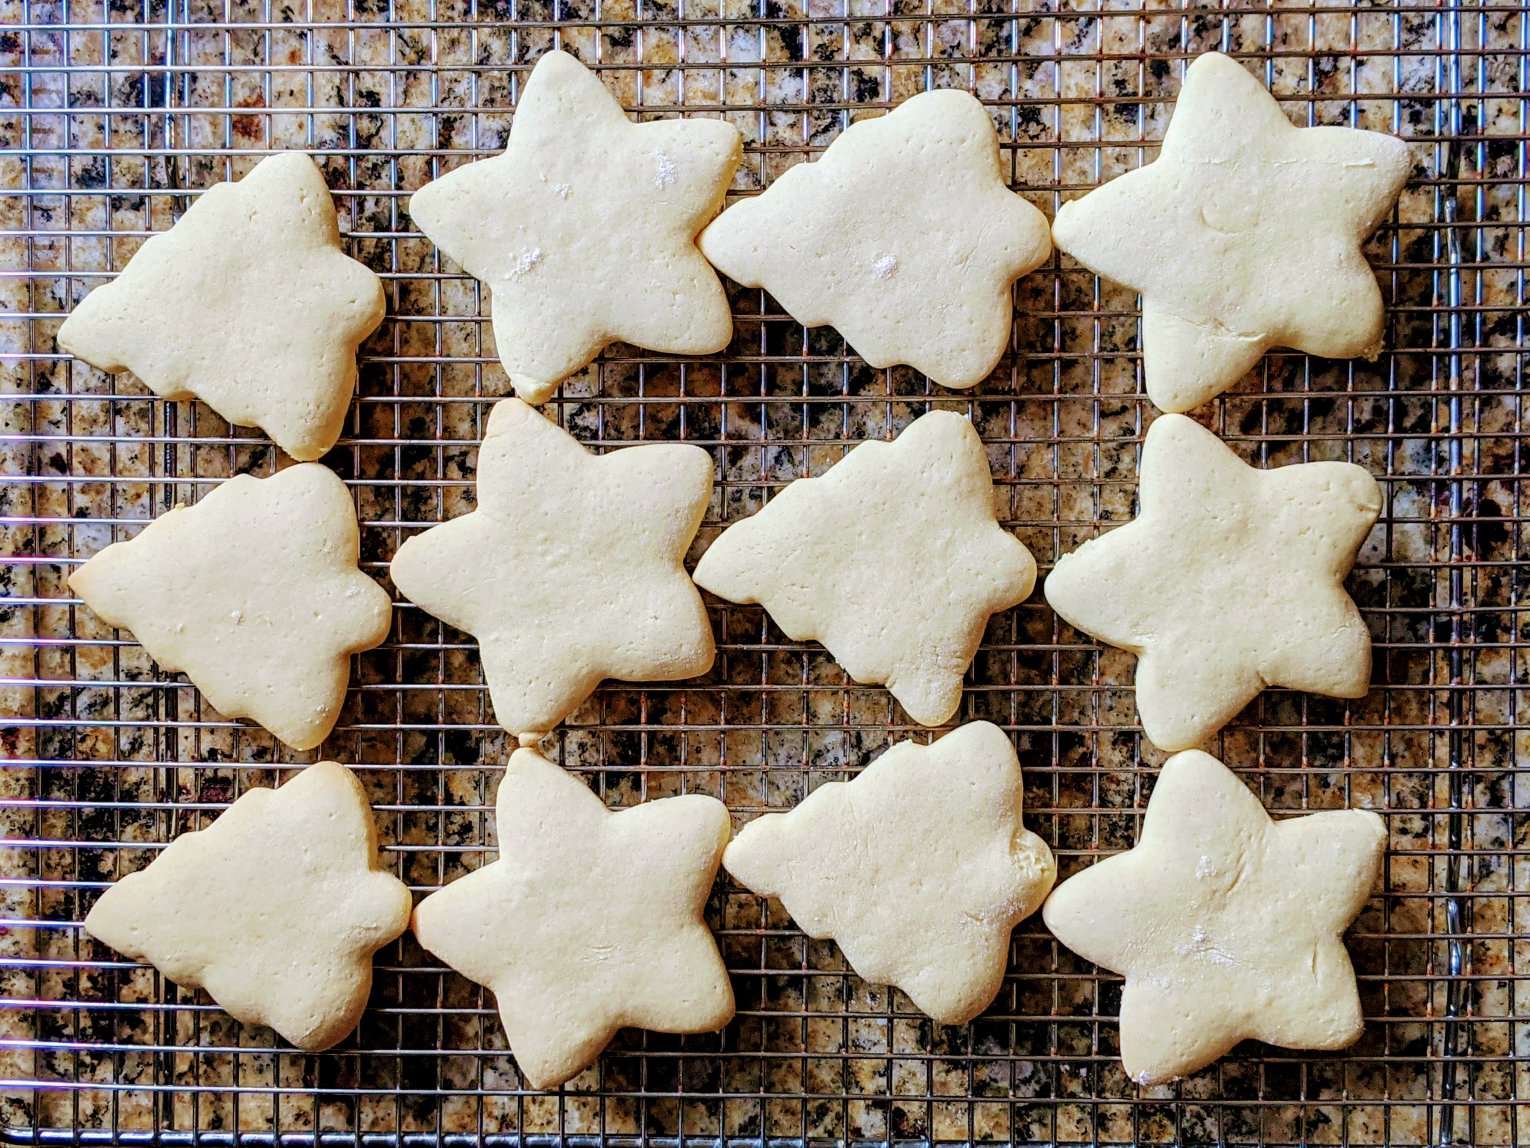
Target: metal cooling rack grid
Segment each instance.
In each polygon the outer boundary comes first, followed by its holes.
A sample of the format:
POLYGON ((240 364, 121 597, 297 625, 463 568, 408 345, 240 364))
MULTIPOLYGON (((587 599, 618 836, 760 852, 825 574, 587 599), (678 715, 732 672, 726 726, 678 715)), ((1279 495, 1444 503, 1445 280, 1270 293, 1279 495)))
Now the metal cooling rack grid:
MULTIPOLYGON (((795 8, 789 5, 250 3, 103 6, 11 0, 0 42, 4 487, 4 742, 0 1044, 6 1138, 34 1142, 270 1142, 273 1133, 468 1143, 585 1136, 608 1143, 996 1140, 1017 1143, 1521 1143, 1527 1042, 1517 905, 1526 888, 1519 724, 1523 331, 1529 19, 1515 6, 1247 7, 1014 12, 997 4, 795 8), (994 109, 1016 185, 1045 208, 1140 162, 1162 129, 1186 56, 1214 47, 1250 57, 1298 117, 1393 130, 1415 141, 1416 178, 1371 250, 1392 306, 1388 353, 1375 365, 1270 356, 1252 381, 1207 409, 1211 424, 1254 462, 1349 457, 1379 475, 1388 506, 1351 582, 1377 637, 1378 689, 1356 704, 1270 692, 1222 737, 1222 752, 1277 810, 1371 804, 1393 830, 1385 882, 1352 933, 1369 1030, 1346 1054, 1312 1057, 1252 1045, 1176 1087, 1137 1090, 1113 1060, 1119 985, 1057 947, 1033 919, 1017 930, 1011 976, 994 1008, 972 1027, 932 1030, 904 1000, 849 977, 832 946, 805 941, 774 908, 725 884, 712 905, 741 1013, 721 1039, 625 1033, 591 1073, 557 1096, 523 1095, 486 996, 405 943, 380 954, 374 1007, 342 1051, 305 1058, 79 936, 76 923, 103 885, 292 760, 259 731, 223 721, 67 596, 70 565, 236 470, 270 471, 274 452, 194 404, 164 404, 56 354, 57 318, 202 188, 277 146, 317 151, 336 190, 352 251, 385 276, 392 316, 367 348, 352 432, 328 459, 355 487, 368 567, 380 575, 402 536, 466 508, 487 399, 504 392, 479 291, 409 228, 404 197, 442 167, 501 147, 523 66, 555 42, 578 50, 638 113, 722 113, 747 134, 741 193, 825 145, 850 116, 938 84, 972 88, 994 109)), ((1044 563, 1131 512, 1137 443, 1150 411, 1137 396, 1134 299, 1060 259, 1020 285, 1015 351, 978 392, 935 392, 908 372, 867 370, 831 331, 804 332, 758 293, 738 293, 736 344, 719 360, 676 362, 617 348, 566 388, 552 412, 590 443, 683 438, 713 450, 719 494, 698 547, 793 476, 820 471, 861 437, 891 433, 936 401, 978 421, 1014 528, 1044 563)), ((822 652, 785 642, 756 609, 715 605, 719 664, 699 686, 602 689, 559 736, 558 753, 618 804, 688 789, 721 795, 742 815, 783 806, 914 730, 880 691, 854 688, 822 652)), ((351 705, 324 753, 360 767, 400 874, 430 889, 485 858, 493 762, 504 759, 469 642, 404 606, 389 644, 361 657, 351 705)), ((997 719, 1013 731, 1028 769, 1028 819, 1058 850, 1065 872, 1131 842, 1156 761, 1132 729, 1131 659, 1080 640, 1035 599, 992 624, 961 716, 997 719)))

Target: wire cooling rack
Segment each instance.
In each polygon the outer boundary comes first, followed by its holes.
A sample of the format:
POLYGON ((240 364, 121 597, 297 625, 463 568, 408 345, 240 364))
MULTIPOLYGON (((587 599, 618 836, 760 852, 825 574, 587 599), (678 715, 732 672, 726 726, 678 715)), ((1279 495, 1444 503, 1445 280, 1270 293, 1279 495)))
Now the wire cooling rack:
MULTIPOLYGON (((0 1121, 7 1141, 61 1144, 887 1143, 1506 1144, 1530 1142, 1530 996, 1518 968, 1530 876, 1519 703, 1527 676, 1521 596, 1529 19, 1519 6, 1178 6, 969 4, 663 0, 208 0, 0 0, 0 351, 4 365, 0 652, 5 676, 0 861, 0 1121), (1364 805, 1388 817, 1386 881, 1351 933, 1368 1028, 1350 1051, 1314 1056, 1250 1044, 1187 1081, 1139 1090, 1116 1062, 1119 983, 1058 947, 1035 918, 1018 928, 1001 997, 971 1026, 933 1027, 901 996, 848 975, 834 946, 806 941, 777 908, 722 882, 709 909, 738 992, 739 1016, 720 1037, 623 1033, 597 1066, 556 1094, 524 1093, 487 996, 404 940, 379 954, 375 995, 359 1031, 335 1052, 307 1057, 82 936, 77 923, 106 884, 302 757, 219 715, 69 596, 71 566, 237 471, 270 472, 279 458, 259 436, 66 359, 53 342, 62 315, 207 187, 279 147, 311 150, 336 191, 350 251, 384 276, 390 317, 366 348, 349 433, 327 459, 355 490, 366 568, 380 578, 401 539, 471 505, 475 450, 491 399, 506 392, 480 290, 409 225, 406 195, 436 173, 501 147, 529 63, 555 43, 592 62, 633 113, 722 115, 746 134, 739 195, 822 149, 847 122, 933 86, 970 88, 992 109, 1013 184, 1044 210, 1150 158, 1189 56, 1219 48, 1249 63, 1299 122, 1377 127, 1411 140, 1415 178, 1369 248, 1390 306, 1386 353, 1376 362, 1329 363, 1279 351, 1201 415, 1250 462, 1351 459, 1378 475, 1387 503, 1350 584, 1376 637, 1376 688, 1350 704, 1272 690, 1220 736, 1220 752, 1277 812, 1364 805)), ((988 445, 1008 524, 1044 564, 1132 512, 1137 452, 1150 409, 1139 395, 1136 300, 1059 257, 1019 285, 1013 347, 993 379, 973 392, 942 392, 908 370, 869 370, 830 329, 805 332, 759 292, 736 292, 737 336, 725 356, 681 361, 615 347, 546 409, 589 444, 685 439, 712 452, 720 482, 698 549, 792 477, 821 472, 858 439, 888 436, 934 404, 971 414, 988 445)), ((604 687, 558 733, 557 754, 617 805, 686 790, 722 796, 740 817, 785 806, 916 730, 881 690, 856 688, 820 649, 786 641, 758 610, 713 602, 718 665, 694 684, 604 687)), ((376 805, 389 861, 414 888, 428 891, 491 856, 490 797, 507 744, 489 716, 473 643, 405 604, 387 645, 360 657, 346 713, 322 754, 357 766, 376 805)), ((960 715, 1003 723, 1023 753, 1029 823, 1057 848, 1064 874, 1131 843, 1158 760, 1134 727, 1130 661, 1059 624, 1038 597, 992 622, 960 715)))

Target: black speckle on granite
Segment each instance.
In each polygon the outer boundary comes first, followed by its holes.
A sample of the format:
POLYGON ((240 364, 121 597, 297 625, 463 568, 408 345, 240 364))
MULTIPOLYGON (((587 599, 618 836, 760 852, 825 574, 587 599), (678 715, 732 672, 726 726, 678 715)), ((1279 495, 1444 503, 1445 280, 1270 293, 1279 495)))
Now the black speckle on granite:
POLYGON ((761 7, 763 16, 772 21, 778 21, 766 27, 766 37, 778 41, 785 60, 798 61, 805 59, 803 25, 792 22, 791 15, 778 0, 763 0, 761 7))

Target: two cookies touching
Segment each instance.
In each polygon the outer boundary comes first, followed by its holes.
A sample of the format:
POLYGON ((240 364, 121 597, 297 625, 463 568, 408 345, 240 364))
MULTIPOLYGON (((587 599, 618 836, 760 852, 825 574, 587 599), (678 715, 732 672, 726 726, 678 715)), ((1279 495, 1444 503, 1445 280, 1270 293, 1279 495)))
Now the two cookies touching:
MULTIPOLYGON (((677 682, 706 673, 716 650, 702 590, 761 607, 792 641, 820 641, 856 683, 884 686, 919 725, 949 724, 988 622, 1033 593, 1036 561, 999 521, 987 451, 971 420, 934 409, 889 441, 864 442, 721 532, 689 575, 683 563, 712 500, 714 459, 690 443, 642 444, 596 454, 534 408, 615 340, 686 356, 725 351, 733 325, 718 273, 770 292, 798 323, 834 326, 870 366, 909 365, 951 390, 988 379, 1011 343, 1013 283, 1060 251, 1142 294, 1143 385, 1164 412, 1188 411, 1232 386, 1272 346, 1343 358, 1378 351, 1382 296, 1360 246, 1392 206, 1409 171, 1402 141, 1348 128, 1297 128, 1240 64, 1212 53, 1191 63, 1159 159, 1064 206, 1053 224, 1007 185, 992 118, 967 92, 926 92, 842 132, 817 160, 792 167, 762 192, 722 209, 743 149, 737 128, 713 119, 633 123, 593 72, 555 50, 532 69, 504 153, 451 171, 413 193, 408 209, 417 227, 489 291, 497 349, 516 395, 494 404, 478 456, 476 509, 406 540, 389 568, 400 596, 476 639, 496 721, 522 741, 506 765, 496 804, 500 858, 420 900, 378 866, 377 832, 359 780, 334 761, 309 765, 278 789, 255 789, 102 895, 83 924, 92 936, 312 1052, 343 1040, 366 1006, 373 953, 408 929, 445 964, 492 991, 526 1083, 551 1089, 589 1066, 620 1027, 716 1032, 733 1017, 733 989, 702 912, 720 867, 758 896, 776 897, 808 936, 834 941, 863 979, 897 987, 938 1024, 973 1020, 1000 992, 1015 925, 1038 910, 1061 943, 1124 978, 1120 1026, 1125 1069, 1144 1086, 1195 1072, 1248 1036, 1292 1048, 1337 1049, 1357 1039, 1363 1022, 1343 933, 1373 891, 1387 832, 1375 813, 1337 811, 1273 822, 1239 777, 1199 748, 1269 685, 1352 699, 1370 687, 1370 635, 1343 583, 1383 505, 1376 481, 1359 466, 1325 461, 1258 470, 1179 412, 1152 421, 1142 447, 1137 518, 1059 559, 1043 588, 1047 603, 1077 629, 1137 656, 1136 699, 1145 738, 1168 752, 1134 847, 1060 883, 1051 849, 1022 823, 1020 764, 1009 734, 984 721, 890 748, 850 781, 821 785, 795 808, 733 828, 721 802, 691 794, 615 811, 536 746, 606 679, 677 682)), ((131 631, 165 671, 182 671, 221 714, 255 720, 295 750, 316 749, 336 726, 354 655, 387 638, 393 603, 359 568, 359 529, 350 492, 318 459, 338 441, 356 384, 356 349, 385 316, 378 276, 345 255, 329 189, 309 157, 286 152, 205 193, 64 322, 59 346, 106 371, 132 370, 157 396, 201 399, 234 424, 261 428, 299 463, 264 479, 240 475, 83 563, 69 585, 105 622, 131 631)))

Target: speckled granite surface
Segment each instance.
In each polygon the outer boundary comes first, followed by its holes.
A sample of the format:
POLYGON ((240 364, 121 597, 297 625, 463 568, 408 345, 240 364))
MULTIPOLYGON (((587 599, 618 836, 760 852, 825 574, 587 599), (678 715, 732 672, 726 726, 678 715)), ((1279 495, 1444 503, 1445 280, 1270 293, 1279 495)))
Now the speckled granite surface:
MULTIPOLYGON (((0 529, 5 730, 0 956, 3 1122, 10 1130, 332 1131, 1070 1143, 1512 1143, 1530 1140, 1524 959, 1525 842, 1521 630, 1522 325, 1526 15, 1509 7, 1442 15, 1431 5, 1171 11, 1088 5, 742 3, 200 2, 152 6, 0 0, 0 148, 0 196, 4 450, 0 529), (1354 704, 1270 692, 1223 734, 1220 749, 1276 811, 1363 805, 1387 814, 1392 847, 1384 882, 1352 934, 1368 1032, 1348 1053, 1312 1057, 1251 1045, 1180 1085, 1139 1091, 1114 1061, 1119 984, 1059 948, 1035 919, 1017 929, 1004 993, 972 1026, 933 1028, 903 998, 849 976, 832 945, 805 941, 776 907, 720 884, 711 909, 739 993, 740 1017, 718 1038, 626 1034, 562 1095, 525 1095, 485 995, 405 942, 381 953, 375 999, 357 1035, 337 1052, 304 1057, 81 937, 75 925, 103 884, 296 758, 219 715, 66 596, 69 565, 235 470, 269 471, 273 449, 194 404, 167 404, 55 354, 56 316, 173 218, 183 192, 245 170, 268 147, 318 152, 349 228, 350 250, 386 275, 391 316, 367 347, 349 435, 326 460, 355 485, 368 567, 378 573, 403 536, 469 506, 476 445, 490 399, 506 392, 480 292, 410 227, 403 201, 431 173, 502 145, 524 66, 555 41, 594 64, 632 110, 727 115, 749 145, 735 190, 746 193, 827 143, 846 121, 931 85, 968 86, 990 104, 1017 187, 1043 209, 1143 160, 1161 132, 1185 54, 1216 47, 1250 56, 1296 118, 1393 130, 1414 141, 1415 179, 1371 247, 1391 309, 1388 353, 1375 363, 1327 363, 1276 353, 1201 416, 1253 462, 1347 457, 1382 479, 1387 507, 1350 583, 1377 637, 1376 689, 1354 704), (1458 271, 1450 277, 1444 201, 1457 195, 1458 271), (1467 139, 1449 168, 1454 112, 1467 139)), ((549 409, 589 443, 687 439, 714 453, 719 489, 697 548, 791 477, 820 472, 858 438, 890 435, 933 404, 970 413, 989 445, 1006 519, 1043 563, 1131 513, 1137 442, 1150 410, 1138 394, 1135 299, 1059 258, 1020 284, 1013 349, 989 383, 964 395, 937 391, 910 371, 865 368, 830 329, 805 332, 757 292, 735 292, 736 341, 725 355, 685 362, 614 347, 549 409)), ((721 795, 741 817, 784 806, 914 730, 881 690, 853 687, 821 649, 786 642, 757 609, 712 604, 722 653, 706 679, 669 688, 604 687, 556 737, 555 749, 617 805, 684 790, 721 795)), ((357 765, 376 802, 391 864, 423 890, 482 862, 493 839, 487 802, 506 739, 490 721, 472 644, 405 606, 387 646, 363 656, 346 714, 323 754, 357 765)), ((1010 727, 1026 763, 1028 818, 1072 870, 1131 842, 1157 759, 1132 726, 1131 659, 1063 628, 1038 599, 994 620, 961 713, 1010 727)))

